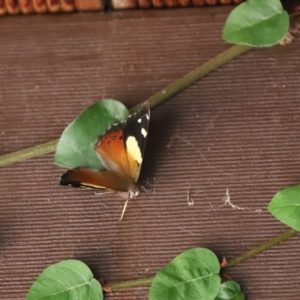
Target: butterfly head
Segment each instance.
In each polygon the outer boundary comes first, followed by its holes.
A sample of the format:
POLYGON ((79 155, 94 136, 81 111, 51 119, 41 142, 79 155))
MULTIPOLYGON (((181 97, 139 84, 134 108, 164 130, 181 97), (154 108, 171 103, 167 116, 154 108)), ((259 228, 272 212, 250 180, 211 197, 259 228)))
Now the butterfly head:
POLYGON ((136 198, 139 194, 140 190, 138 186, 137 185, 133 185, 129 188, 128 193, 129 200, 130 199, 136 198))

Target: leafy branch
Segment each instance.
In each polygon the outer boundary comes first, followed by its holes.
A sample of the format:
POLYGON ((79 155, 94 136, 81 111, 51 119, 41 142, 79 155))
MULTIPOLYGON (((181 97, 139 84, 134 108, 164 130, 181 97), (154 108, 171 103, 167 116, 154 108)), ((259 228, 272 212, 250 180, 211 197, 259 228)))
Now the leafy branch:
MULTIPOLYGON (((232 267, 249 259, 263 252, 292 237, 299 233, 298 231, 292 228, 289 228, 283 233, 275 237, 256 247, 231 259, 227 263, 224 267, 227 268, 232 267)), ((138 286, 150 285, 155 277, 146 278, 135 280, 133 280, 116 283, 108 284, 112 291, 115 291, 138 286)))
MULTIPOLYGON (((223 65, 242 54, 251 49, 253 47, 242 45, 235 45, 230 48, 226 50, 197 68, 169 85, 146 100, 150 103, 150 107, 153 108, 161 104, 176 94, 180 92, 201 78, 223 65)), ((52 141, 38 145, 25 149, 4 155, 0 157, 0 167, 2 167, 14 163, 24 161, 31 158, 43 155, 49 153, 54 152, 58 143, 59 139, 57 139, 52 141)), ((139 104, 130 109, 131 114, 139 108, 139 104)))

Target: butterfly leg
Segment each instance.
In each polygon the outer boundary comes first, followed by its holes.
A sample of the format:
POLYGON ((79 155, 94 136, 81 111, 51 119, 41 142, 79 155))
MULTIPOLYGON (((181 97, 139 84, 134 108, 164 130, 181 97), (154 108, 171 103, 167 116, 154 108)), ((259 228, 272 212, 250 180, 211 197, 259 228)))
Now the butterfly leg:
POLYGON ((125 202, 122 212, 121 216, 119 220, 119 222, 122 221, 124 215, 128 204, 128 202, 130 198, 128 197, 126 201, 125 202))

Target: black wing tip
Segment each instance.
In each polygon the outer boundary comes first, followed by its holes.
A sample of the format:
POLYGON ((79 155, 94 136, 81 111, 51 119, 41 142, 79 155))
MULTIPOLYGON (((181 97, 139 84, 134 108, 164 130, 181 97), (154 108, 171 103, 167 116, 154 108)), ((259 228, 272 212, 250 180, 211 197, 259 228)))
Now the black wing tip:
POLYGON ((150 105, 148 101, 144 101, 146 102, 142 103, 140 108, 138 112, 140 111, 142 114, 149 114, 150 112, 150 105))
POLYGON ((149 101, 146 101, 142 103, 141 106, 142 107, 147 107, 145 108, 150 109, 150 105, 149 101))
POLYGON ((147 101, 143 103, 142 103, 137 111, 136 111, 130 115, 129 115, 128 119, 134 119, 142 117, 147 115, 148 120, 149 120, 150 114, 150 105, 148 101, 147 101))
POLYGON ((71 186, 75 188, 80 188, 82 186, 80 182, 76 181, 61 181, 58 183, 62 186, 71 186))
POLYGON ((81 187, 81 183, 79 181, 73 180, 72 180, 68 178, 69 174, 72 170, 69 170, 63 174, 60 178, 59 180, 59 184, 62 186, 68 186, 77 187, 81 187))
POLYGON ((105 131, 105 132, 97 136, 97 139, 95 143, 94 144, 93 149, 96 150, 100 145, 101 140, 104 136, 110 132, 115 130, 120 124, 125 123, 128 118, 130 118, 135 117, 138 115, 150 115, 150 105, 148 101, 146 101, 141 104, 139 109, 135 112, 129 115, 127 119, 118 122, 113 124, 108 128, 105 131))

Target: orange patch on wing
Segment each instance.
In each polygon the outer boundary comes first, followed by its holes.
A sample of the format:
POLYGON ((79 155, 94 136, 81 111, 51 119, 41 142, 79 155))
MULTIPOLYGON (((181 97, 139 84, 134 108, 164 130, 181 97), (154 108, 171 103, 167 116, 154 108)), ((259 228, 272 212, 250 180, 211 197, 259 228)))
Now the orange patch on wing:
POLYGON ((97 152, 106 168, 106 169, 122 174, 128 178, 133 179, 132 175, 128 161, 126 150, 123 139, 123 133, 121 129, 120 130, 109 133, 100 138, 97 143, 95 147, 96 152, 97 152))

